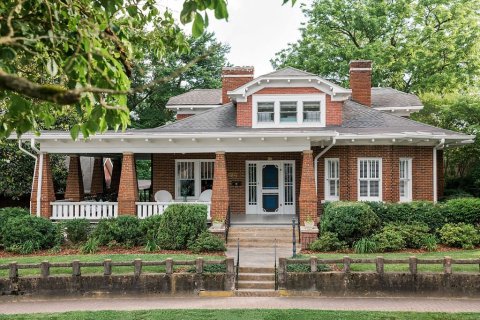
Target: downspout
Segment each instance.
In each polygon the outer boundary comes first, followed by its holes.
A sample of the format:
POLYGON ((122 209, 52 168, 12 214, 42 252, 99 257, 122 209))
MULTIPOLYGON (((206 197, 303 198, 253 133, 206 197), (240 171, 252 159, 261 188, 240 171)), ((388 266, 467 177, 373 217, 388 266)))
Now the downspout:
MULTIPOLYGON (((34 172, 32 181, 32 185, 31 190, 33 190, 34 184, 35 170, 37 166, 37 165, 38 158, 34 154, 23 148, 22 143, 22 142, 19 138, 18 142, 18 146, 21 151, 26 154, 34 158, 35 160, 34 172)), ((32 205, 30 200, 30 213, 32 209, 32 205)))
POLYGON ((438 200, 437 181, 437 150, 442 149, 443 149, 445 143, 445 139, 443 137, 438 144, 433 148, 433 201, 435 204, 438 200))
POLYGON ((332 140, 332 143, 321 151, 314 159, 314 167, 315 183, 316 191, 318 197, 318 161, 320 157, 321 157, 336 144, 336 140, 339 135, 339 134, 337 131, 336 133, 332 140))

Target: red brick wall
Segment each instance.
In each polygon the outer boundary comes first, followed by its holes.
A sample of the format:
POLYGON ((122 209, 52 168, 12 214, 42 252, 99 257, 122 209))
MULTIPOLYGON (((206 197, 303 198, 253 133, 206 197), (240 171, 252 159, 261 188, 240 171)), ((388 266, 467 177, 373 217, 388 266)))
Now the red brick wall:
POLYGON ((189 117, 195 114, 176 114, 176 120, 181 120, 189 117))
POLYGON ((214 167, 214 178, 212 192, 211 216, 212 220, 225 221, 227 217, 227 215, 229 204, 229 184, 227 174, 226 161, 225 152, 217 152, 216 155, 214 167))
POLYGON ((118 215, 136 215, 136 207, 135 202, 138 201, 138 184, 136 176, 135 157, 133 153, 123 153, 122 166, 119 189, 118 198, 118 215))
POLYGON ((372 62, 365 60, 358 60, 350 62, 350 87, 352 91, 352 100, 367 106, 371 106, 371 70, 372 62), (355 68, 358 69, 371 69, 369 70, 354 70, 355 68))
MULTIPOLYGON (((51 169, 49 154, 44 154, 43 159, 42 182, 40 204, 40 213, 42 217, 46 218, 50 218, 52 213, 52 209, 50 203, 56 200, 55 196, 55 192, 53 182, 53 177, 51 169)), ((36 216, 37 204, 38 175, 40 161, 38 155, 37 158, 35 170, 31 195, 31 214, 36 216)))
POLYGON ((305 220, 314 220, 315 222, 318 213, 317 206, 317 200, 315 186, 315 184, 313 154, 312 150, 307 150, 303 152, 302 159, 302 169, 301 173, 297 173, 297 175, 300 175, 300 188, 298 205, 299 209, 300 225, 304 225, 305 220))
MULTIPOLYGON (((255 95, 266 94, 315 94, 319 94, 324 92, 312 87, 277 87, 275 88, 264 88, 255 93, 255 95)), ((342 110, 343 102, 335 102, 331 101, 331 96, 327 94, 326 97, 326 125, 340 125, 342 122, 342 110)), ((247 102, 241 102, 237 103, 237 126, 242 127, 252 127, 252 95, 247 97, 247 102)))
POLYGON ((230 98, 228 97, 227 92, 234 90, 253 80, 254 72, 254 67, 227 67, 222 69, 222 104, 230 102, 230 98), (239 77, 230 77, 236 75, 239 77))
MULTIPOLYGON (((382 157, 382 190, 383 200, 389 202, 399 202, 399 159, 403 157, 412 158, 412 175, 413 179, 412 183, 413 200, 433 200, 433 158, 432 147, 389 146, 335 146, 326 153, 318 162, 318 201, 324 200, 324 168, 325 158, 340 158, 340 200, 356 201, 358 197, 357 180, 358 182, 357 163, 357 159, 361 157, 382 157)), ((322 150, 319 148, 314 148, 314 156, 322 150)))
POLYGON ((80 157, 76 155, 70 155, 68 174, 66 183, 65 198, 67 200, 75 201, 79 201, 83 200, 84 196, 84 192, 83 177, 81 168, 80 157))

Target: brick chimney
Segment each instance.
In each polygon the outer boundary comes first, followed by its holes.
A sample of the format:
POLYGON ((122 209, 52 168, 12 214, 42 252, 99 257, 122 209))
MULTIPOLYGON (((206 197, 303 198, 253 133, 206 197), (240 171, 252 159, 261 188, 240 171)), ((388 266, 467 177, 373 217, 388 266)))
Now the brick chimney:
POLYGON ((352 91, 352 100, 359 103, 371 107, 371 81, 372 65, 372 61, 368 60, 354 60, 350 62, 350 87, 352 91))
POLYGON ((224 67, 222 70, 222 105, 231 101, 227 95, 227 91, 231 91, 253 80, 254 72, 254 66, 246 66, 244 67, 224 67))

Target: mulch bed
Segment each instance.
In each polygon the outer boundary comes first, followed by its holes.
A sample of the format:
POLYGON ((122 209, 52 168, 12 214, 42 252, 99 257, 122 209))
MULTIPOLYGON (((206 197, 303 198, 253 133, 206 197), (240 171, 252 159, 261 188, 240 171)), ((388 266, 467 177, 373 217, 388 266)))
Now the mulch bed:
MULTIPOLYGON (((54 252, 50 250, 42 250, 37 252, 33 254, 25 255, 0 250, 0 258, 19 257, 29 257, 52 256, 86 255, 100 255, 123 254, 149 254, 153 255, 164 254, 189 254, 193 255, 194 253, 188 250, 161 250, 150 252, 146 252, 143 247, 123 248, 125 247, 113 247, 113 248, 104 246, 106 247, 100 247, 98 251, 94 254, 83 254, 80 249, 76 248, 66 247, 62 247, 59 252, 54 252)), ((204 252, 200 253, 195 253, 195 255, 200 256, 225 256, 225 252, 204 252)))

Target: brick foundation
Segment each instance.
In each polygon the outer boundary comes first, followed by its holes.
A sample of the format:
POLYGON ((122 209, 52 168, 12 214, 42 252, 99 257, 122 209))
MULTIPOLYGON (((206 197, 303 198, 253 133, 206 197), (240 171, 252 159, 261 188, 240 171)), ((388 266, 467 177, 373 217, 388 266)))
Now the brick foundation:
MULTIPOLYGON (((45 218, 50 218, 52 214, 52 208, 50 202, 56 201, 52 174, 49 154, 45 153, 43 157, 42 181, 41 186, 40 211, 40 215, 45 218)), ((40 160, 41 154, 37 158, 35 169, 31 195, 30 208, 32 215, 36 215, 37 211, 37 196, 39 173, 40 160)))
POLYGON ((306 229, 303 227, 301 227, 300 237, 300 241, 302 250, 304 250, 308 249, 309 245, 318 238, 319 231, 318 228, 310 229, 306 229))
POLYGON ((134 203, 138 201, 138 184, 136 176, 135 157, 133 153, 123 153, 122 166, 119 189, 118 200, 118 215, 136 215, 136 204, 134 203))
POLYGON ((70 155, 68 174, 67 178, 65 194, 65 199, 68 200, 77 202, 84 199, 84 192, 83 179, 80 161, 80 157, 77 155, 70 155))

